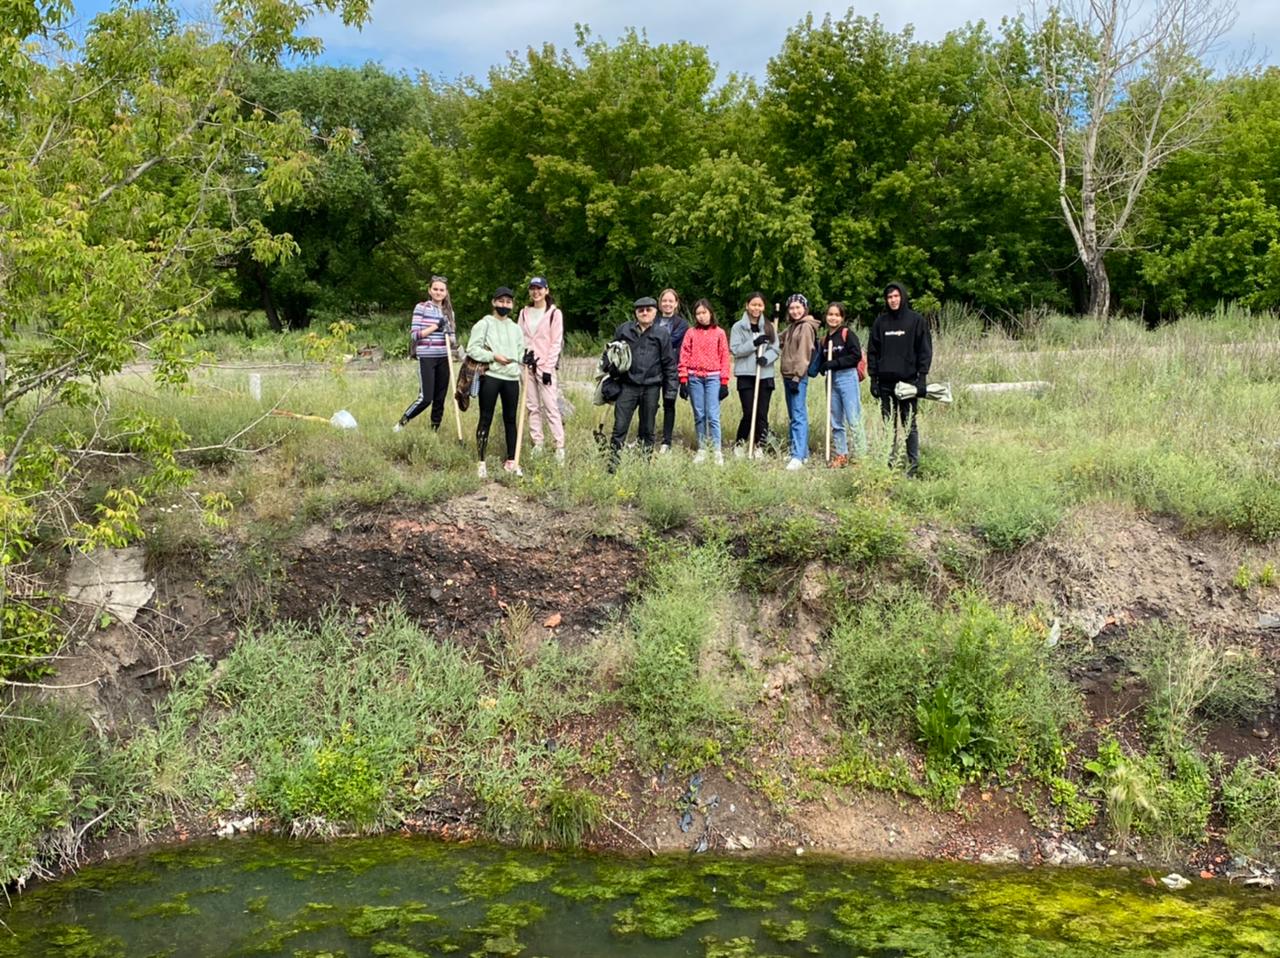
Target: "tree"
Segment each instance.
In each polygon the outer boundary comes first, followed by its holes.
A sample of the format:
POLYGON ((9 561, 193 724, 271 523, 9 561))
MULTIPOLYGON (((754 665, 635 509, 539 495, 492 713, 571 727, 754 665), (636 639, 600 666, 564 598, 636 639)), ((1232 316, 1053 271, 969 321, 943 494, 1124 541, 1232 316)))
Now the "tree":
POLYGON ((272 233, 289 235, 297 245, 296 255, 270 265, 259 262, 246 250, 241 254, 238 270, 243 304, 261 304, 274 329, 310 326, 313 309, 349 312, 390 302, 408 303, 424 278, 389 264, 383 248, 394 233, 402 203, 397 184, 401 159, 423 125, 422 102, 411 81, 371 64, 360 68, 306 66, 292 70, 273 65, 250 71, 240 91, 247 114, 259 108, 271 115, 297 111, 310 134, 310 148, 317 158, 309 188, 296 201, 261 212, 261 220, 272 233))
POLYGON ((841 20, 808 18, 787 34, 781 52, 771 61, 761 111, 769 147, 764 155, 790 196, 806 201, 823 254, 823 286, 856 304, 876 305, 885 281, 904 280, 924 303, 961 299, 985 310, 1017 310, 1029 300, 1054 300, 1061 296, 1054 265, 1068 259, 1044 211, 1053 204, 1053 179, 1046 159, 1028 153, 1002 120, 988 65, 992 41, 981 24, 952 32, 936 44, 914 41, 909 30, 892 34, 879 21, 850 14, 841 20))
POLYGON ((678 278, 658 273, 659 251, 669 239, 654 232, 664 211, 662 193, 671 175, 728 146, 725 138, 740 131, 743 88, 733 83, 715 89, 715 71, 704 49, 688 43, 654 44, 632 30, 613 46, 580 29, 577 59, 551 45, 531 50, 490 71, 489 84, 431 88, 429 113, 441 112, 452 121, 441 125, 406 160, 403 177, 408 194, 405 242, 431 270, 454 277, 455 302, 464 310, 483 308, 494 285, 521 283, 534 272, 546 273, 572 324, 588 317, 589 328, 608 326, 611 306, 678 278))
POLYGON ((1059 0, 1043 10, 1034 7, 1029 21, 1008 23, 1001 74, 1014 121, 1024 134, 1047 151, 1057 170, 1059 208, 1087 277, 1090 314, 1106 318, 1112 305, 1107 255, 1127 245, 1128 231, 1151 175, 1174 156, 1203 141, 1211 128, 1222 87, 1208 77, 1207 58, 1236 18, 1231 0, 1155 0, 1149 16, 1141 17, 1136 0, 1059 0), (1029 74, 1037 83, 1029 96, 1022 79, 1029 74))
POLYGON ((188 341, 216 283, 215 261, 247 248, 266 263, 288 254, 293 244, 242 213, 242 196, 251 196, 266 209, 301 194, 314 161, 305 149, 307 132, 296 114, 275 117, 242 109, 236 83, 250 65, 275 63, 282 53, 314 54, 319 42, 296 34, 313 12, 338 11, 351 24, 367 16, 367 0, 217 0, 213 27, 184 23, 166 2, 119 6, 93 19, 79 47, 58 30, 72 13, 71 3, 54 0, 0 6, 0 243, 0 629, 0 680, 29 666, 58 636, 28 561, 42 539, 85 550, 139 538, 138 512, 149 496, 188 478, 177 455, 184 437, 171 420, 113 414, 102 382, 137 357, 149 361, 160 384, 174 387, 185 380, 188 341), (92 509, 83 509, 89 475, 107 480, 92 509), (105 471, 105 462, 126 464, 127 472, 105 471))
POLYGON ((1280 309, 1280 154, 1273 145, 1280 141, 1280 69, 1272 68, 1264 73, 1226 80, 1218 121, 1211 135, 1212 149, 1189 151, 1174 158, 1151 181, 1145 213, 1138 225, 1137 248, 1126 265, 1135 272, 1129 307, 1145 306, 1156 315, 1213 310, 1220 302, 1231 299, 1254 309, 1280 309))

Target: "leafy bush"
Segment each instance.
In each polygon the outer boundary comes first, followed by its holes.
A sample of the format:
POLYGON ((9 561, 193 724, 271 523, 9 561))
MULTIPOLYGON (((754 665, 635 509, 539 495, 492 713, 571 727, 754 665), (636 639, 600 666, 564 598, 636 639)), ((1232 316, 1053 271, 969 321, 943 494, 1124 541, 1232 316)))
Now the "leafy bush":
POLYGON ((1168 757, 1178 753, 1194 734, 1200 717, 1243 720, 1253 719, 1272 697, 1273 689, 1269 673, 1258 657, 1246 650, 1218 648, 1207 638, 1191 632, 1183 626, 1157 623, 1136 633, 1129 663, 1145 681, 1150 693, 1146 717, 1147 729, 1153 745, 1168 757))
POLYGON ((1035 774, 1056 772, 1064 764, 1064 732, 1079 716, 1079 698, 1051 664, 1041 628, 1006 611, 995 609, 977 595, 957 592, 943 609, 936 609, 911 589, 885 590, 837 625, 832 634, 832 663, 828 678, 840 700, 842 717, 853 726, 865 721, 906 735, 918 733, 935 768, 970 775, 1001 771, 1021 763, 1035 774))
POLYGON ((850 566, 859 566, 886 560, 901 554, 907 540, 907 528, 902 519, 888 508, 864 503, 841 507, 837 513, 836 526, 827 543, 826 552, 831 561, 850 566))
POLYGON ((1226 842, 1233 851, 1253 856, 1273 855, 1280 843, 1280 774, 1256 757, 1251 756, 1237 763, 1223 779, 1221 785, 1221 804, 1227 823, 1226 842))
POLYGON ((274 817, 286 821, 320 817, 331 823, 344 823, 359 829, 367 829, 386 822, 385 805, 390 789, 403 772, 395 757, 386 747, 378 748, 359 741, 347 730, 334 740, 303 748, 300 753, 286 754, 282 751, 263 759, 254 791, 254 804, 274 817))
POLYGON ((1212 806, 1213 788, 1211 775, 1205 762, 1193 751, 1183 748, 1168 757, 1154 753, 1145 755, 1127 753, 1115 739, 1107 738, 1100 743, 1097 757, 1084 765, 1098 779, 1108 825, 1116 841, 1123 847, 1135 832, 1156 841, 1163 855, 1170 858, 1177 848, 1203 840, 1212 806))

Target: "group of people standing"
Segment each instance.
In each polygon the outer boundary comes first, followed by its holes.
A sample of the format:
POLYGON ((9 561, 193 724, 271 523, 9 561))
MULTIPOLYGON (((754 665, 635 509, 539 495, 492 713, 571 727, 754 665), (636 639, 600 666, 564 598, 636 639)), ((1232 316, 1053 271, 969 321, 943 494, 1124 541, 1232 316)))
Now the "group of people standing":
MULTIPOLYGON (((612 470, 638 413, 638 438, 644 450, 670 451, 679 397, 692 403, 698 446, 693 461, 723 463, 721 409, 733 380, 742 409, 733 451, 736 456, 762 457, 770 440, 769 411, 777 381, 781 379, 788 415, 789 470, 803 469, 809 457, 808 379, 830 375, 831 466, 839 468, 866 451, 859 384, 864 375, 894 433, 892 459, 897 460, 899 430, 905 431, 908 474, 918 470, 917 399, 924 393, 933 356, 928 322, 910 307, 905 288, 896 282, 885 288, 884 308, 873 323, 865 355, 843 303, 829 302, 819 321, 803 294, 788 297, 784 329, 766 315, 766 297, 756 291, 746 299, 741 316, 726 336, 707 298, 693 303, 691 322, 684 315, 675 289, 635 300, 633 318, 614 330, 614 344, 626 344, 629 368, 610 371, 614 420, 609 445, 612 470), (657 414, 662 411, 661 442, 657 441, 657 414)), ((514 291, 504 286, 494 291, 491 311, 471 329, 465 354, 483 370, 478 379, 479 417, 476 433, 479 476, 485 477, 488 436, 500 400, 506 446, 505 470, 516 471, 518 398, 523 391, 534 454, 544 452, 544 426, 550 433, 557 462, 565 458, 558 368, 564 342, 564 319, 543 276, 529 281, 528 302, 513 319, 514 291)), ((445 278, 435 276, 429 288, 429 299, 415 307, 411 332, 412 350, 419 363, 421 393, 400 418, 396 431, 430 407, 432 428, 439 429, 450 379, 449 341, 457 336, 445 278)))

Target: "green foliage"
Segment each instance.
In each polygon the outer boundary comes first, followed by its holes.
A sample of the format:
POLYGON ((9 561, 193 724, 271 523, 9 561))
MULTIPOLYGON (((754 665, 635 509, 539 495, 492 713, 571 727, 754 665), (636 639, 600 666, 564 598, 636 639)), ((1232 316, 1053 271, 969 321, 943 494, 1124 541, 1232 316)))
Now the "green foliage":
POLYGON ((331 822, 347 823, 359 829, 370 828, 385 820, 385 805, 388 794, 402 773, 393 759, 387 761, 386 744, 358 742, 347 728, 335 739, 317 744, 308 743, 299 754, 269 754, 261 758, 252 800, 255 806, 277 819, 291 821, 319 817, 331 822))
POLYGON ((1041 628, 971 594, 957 593, 944 608, 936 609, 918 593, 903 589, 882 591, 838 623, 832 633, 832 662, 828 677, 838 697, 845 723, 869 722, 902 735, 920 735, 936 775, 1000 773, 1021 764, 1034 774, 1052 774, 1064 765, 1064 734, 1079 715, 1079 701, 1052 665, 1041 628))
POLYGON ((1238 762, 1221 781, 1221 804, 1227 825, 1226 842, 1234 852, 1261 857, 1272 855, 1280 842, 1276 839, 1280 832, 1280 777, 1275 770, 1256 757, 1249 757, 1238 762))
MULTIPOLYGON (((30 878, 40 852, 38 841, 45 830, 64 828, 95 808, 94 802, 81 789, 94 772, 95 755, 82 721, 72 714, 47 706, 0 714, 0 886, 30 878)), ((67 854, 74 855, 75 848, 68 847, 67 854)))
POLYGON ((380 304, 406 309, 396 350, 403 347, 407 313, 426 277, 411 268, 398 251, 386 249, 404 200, 396 183, 402 156, 427 124, 424 102, 409 79, 369 63, 361 67, 254 68, 243 79, 240 93, 248 108, 278 113, 295 110, 308 120, 308 147, 315 164, 308 190, 297 202, 260 211, 264 225, 274 233, 287 233, 298 247, 296 255, 277 263, 261 264, 245 251, 240 258, 236 274, 241 304, 264 307, 273 329, 307 327, 314 314, 348 317, 380 304))
POLYGON ((1072 781, 1055 775, 1049 777, 1050 802, 1062 812, 1063 823, 1068 830, 1081 831, 1091 826, 1096 819, 1097 811, 1094 803, 1081 795, 1079 787, 1072 781))
POLYGON ((1167 757, 1154 753, 1143 755, 1129 754, 1113 737, 1100 741, 1097 757, 1085 763, 1085 768, 1097 778, 1109 829, 1120 845, 1127 845, 1134 831, 1155 841, 1162 854, 1170 858, 1178 848, 1202 842, 1212 809, 1213 783, 1208 765, 1193 750, 1183 747, 1167 757))
POLYGON ((1108 825, 1118 843, 1123 846, 1128 844, 1135 825, 1146 825, 1156 820, 1155 792, 1157 785, 1148 763, 1128 756, 1116 740, 1108 738, 1100 742, 1097 757, 1085 763, 1085 768, 1099 779, 1108 825))
POLYGON ((544 806, 545 829, 547 840, 558 847, 575 847, 581 844, 586 835, 603 822, 603 805, 598 795, 587 789, 568 787, 558 781, 552 781, 541 793, 544 806))
POLYGON ((0 606, 0 680, 32 680, 52 672, 46 658, 56 653, 62 642, 62 636, 55 619, 56 608, 51 608, 46 596, 32 596, 17 601, 10 595, 0 606), (34 601, 45 600, 37 606, 34 601))
POLYGON ((902 517, 886 504, 862 501, 838 508, 835 528, 827 540, 826 551, 828 558, 839 564, 856 568, 892 559, 902 554, 907 540, 907 526, 902 517))
POLYGON ((1176 755, 1191 740, 1200 718, 1252 721, 1274 696, 1274 681, 1267 667, 1255 653, 1248 649, 1224 648, 1184 627, 1156 624, 1135 635, 1130 663, 1144 680, 1150 693, 1146 716, 1146 724, 1153 746, 1166 755, 1176 755))
MULTIPOLYGON (((0 489, 0 604, 25 603, 27 562, 41 538, 83 550, 124 544, 141 537, 140 510, 150 498, 191 478, 174 454, 186 438, 167 416, 133 417, 112 414, 101 384, 143 352, 157 384, 173 389, 186 383, 197 316, 219 283, 214 260, 245 250, 258 262, 275 262, 294 248, 289 237, 270 233, 253 214, 302 195, 313 166, 300 147, 302 117, 244 111, 230 87, 251 63, 270 67, 284 55, 317 51, 317 41, 296 35, 314 13, 337 12, 349 25, 365 19, 368 0, 253 0, 217 7, 208 25, 183 21, 169 4, 120 4, 94 17, 78 35, 58 29, 70 10, 61 3, 26 5, 20 33, 9 35, 0 69, 0 192, 4 197, 0 233, 0 358, 0 447, 5 453, 0 489), (126 468, 105 478, 106 490, 92 502, 81 501, 86 474, 115 458, 126 468), (69 410, 88 414, 84 430, 57 421, 69 410)), ((0 637, 0 655, 9 658, 14 637, 27 649, 42 630, 29 609, 18 631, 0 637)))
POLYGON ((912 776, 906 761, 899 752, 884 757, 871 748, 866 730, 842 735, 838 757, 826 767, 810 770, 813 778, 833 785, 871 789, 913 796, 923 796, 924 792, 912 776))
POLYGON ((697 766, 719 756, 721 744, 740 729, 740 719, 731 704, 723 677, 703 677, 700 669, 701 653, 718 628, 719 604, 733 581, 734 569, 720 545, 704 545, 679 558, 672 554, 656 562, 651 582, 630 614, 631 660, 622 679, 622 697, 636 724, 635 746, 642 759, 657 764, 668 758, 683 766, 697 766))

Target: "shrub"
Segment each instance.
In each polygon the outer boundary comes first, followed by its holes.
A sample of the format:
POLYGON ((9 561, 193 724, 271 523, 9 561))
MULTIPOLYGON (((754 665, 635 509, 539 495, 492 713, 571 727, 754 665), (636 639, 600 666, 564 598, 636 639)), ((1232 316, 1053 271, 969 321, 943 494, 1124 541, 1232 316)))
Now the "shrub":
POLYGON ((995 609, 977 595, 957 592, 943 609, 936 609, 915 591, 900 588, 882 591, 834 628, 829 680, 840 701, 842 718, 855 728, 862 721, 889 728, 901 735, 919 734, 935 770, 947 769, 968 775, 1003 771, 1021 762, 1035 774, 1052 773, 1064 765, 1063 731, 1079 717, 1079 700, 1063 676, 1052 667, 1041 629, 1007 610, 995 609))
POLYGON ((901 518, 887 508, 861 504, 841 507, 837 513, 836 526, 827 543, 826 552, 831 561, 850 566, 858 566, 879 562, 900 555, 907 540, 907 529, 901 518))
POLYGON ((254 805, 283 821, 320 817, 331 823, 344 823, 359 829, 369 829, 386 822, 385 803, 392 785, 402 776, 402 768, 393 751, 384 743, 379 747, 357 740, 348 728, 335 739, 304 749, 298 754, 276 753, 264 759, 254 791, 254 805))
POLYGON ((1232 851, 1258 857, 1272 855, 1280 845, 1280 773, 1269 767, 1256 757, 1251 756, 1237 763, 1223 779, 1221 786, 1221 804, 1227 823, 1226 842, 1232 851))
POLYGON ((1272 697, 1270 673, 1258 658, 1247 650, 1217 648, 1208 638, 1194 634, 1182 626, 1157 623, 1135 634, 1135 649, 1130 656, 1130 664, 1146 683, 1150 693, 1146 718, 1147 730, 1153 745, 1164 755, 1173 756, 1183 748, 1196 729, 1198 717, 1244 720, 1253 719, 1272 697))

